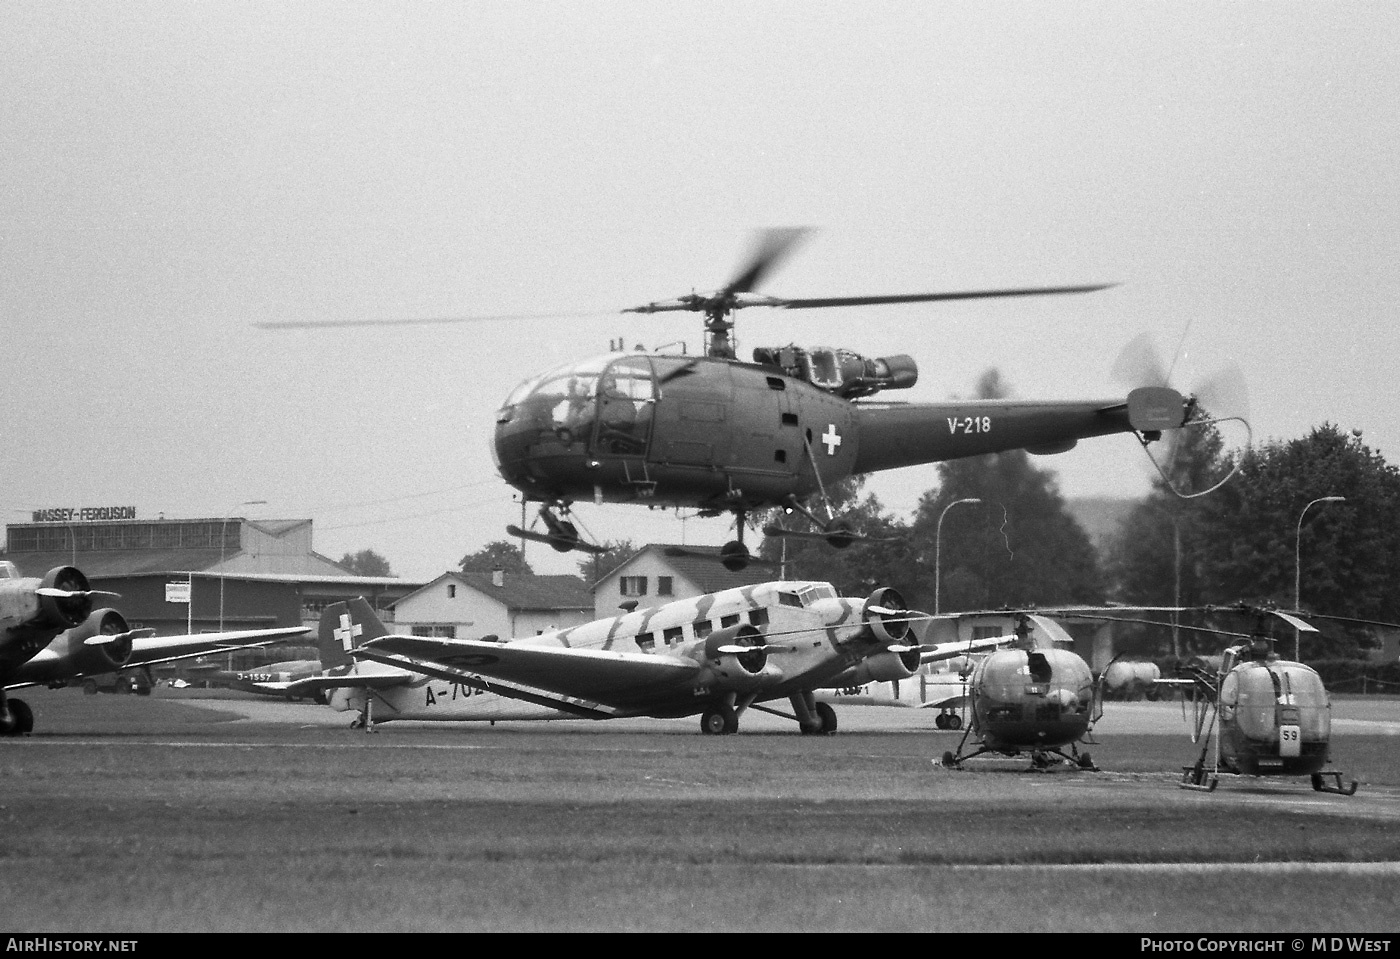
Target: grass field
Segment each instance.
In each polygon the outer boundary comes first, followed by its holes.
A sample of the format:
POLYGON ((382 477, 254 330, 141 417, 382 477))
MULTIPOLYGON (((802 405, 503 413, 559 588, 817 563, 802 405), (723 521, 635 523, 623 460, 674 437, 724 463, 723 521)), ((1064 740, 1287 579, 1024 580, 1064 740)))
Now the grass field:
MULTIPOLYGON (((1380 932, 1400 930, 1400 786, 1394 734, 1337 735, 1337 766, 1363 783, 1353 798, 1314 793, 1305 782, 1226 779, 1212 795, 1181 790, 1174 784, 1195 750, 1184 737, 1162 734, 1172 706, 1139 707, 1151 733, 1129 723, 1091 748, 1103 772, 1029 773, 1023 761, 995 760, 953 772, 933 763, 961 734, 933 731, 927 714, 882 709, 842 711, 842 734, 804 738, 775 720, 730 737, 702 737, 690 721, 468 726, 384 725, 374 736, 350 731, 325 708, 280 705, 267 720, 239 720, 262 705, 40 692, 27 695, 38 720, 35 736, 0 743, 0 928, 14 932, 297 931, 881 931, 1380 932)), ((1375 713, 1400 721, 1400 704, 1390 702, 1375 713)))

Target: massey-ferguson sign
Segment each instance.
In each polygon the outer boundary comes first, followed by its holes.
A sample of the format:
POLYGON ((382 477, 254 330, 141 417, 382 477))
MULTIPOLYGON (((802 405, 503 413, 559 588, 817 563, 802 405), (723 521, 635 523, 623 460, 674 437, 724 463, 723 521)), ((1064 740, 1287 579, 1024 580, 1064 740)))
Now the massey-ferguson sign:
POLYGON ((113 507, 58 508, 32 511, 32 523, 67 523, 77 521, 125 520, 137 519, 136 506, 113 507))

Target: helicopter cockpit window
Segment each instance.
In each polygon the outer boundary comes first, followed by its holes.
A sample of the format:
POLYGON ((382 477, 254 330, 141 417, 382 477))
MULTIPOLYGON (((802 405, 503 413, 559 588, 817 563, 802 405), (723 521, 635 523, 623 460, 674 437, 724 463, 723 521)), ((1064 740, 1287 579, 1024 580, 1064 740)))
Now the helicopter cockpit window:
POLYGON ((611 358, 606 356, 556 369, 518 387, 508 400, 508 405, 524 405, 544 413, 549 427, 565 443, 586 439, 591 435, 599 380, 602 370, 611 358))
POLYGON ((1330 729, 1329 707, 1326 691, 1316 673, 1304 668, 1277 667, 1273 670, 1263 664, 1243 666, 1232 671, 1221 684, 1220 699, 1222 719, 1238 721, 1241 731, 1251 739, 1268 740, 1275 736, 1280 706, 1295 708, 1304 741, 1315 741, 1324 737, 1330 729))

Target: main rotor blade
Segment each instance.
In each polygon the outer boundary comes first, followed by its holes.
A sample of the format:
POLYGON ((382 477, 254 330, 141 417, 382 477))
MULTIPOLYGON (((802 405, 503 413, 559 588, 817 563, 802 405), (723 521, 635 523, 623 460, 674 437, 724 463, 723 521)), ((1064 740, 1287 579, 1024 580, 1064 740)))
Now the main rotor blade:
POLYGON ((1093 285, 973 291, 872 296, 785 299, 775 300, 771 305, 791 309, 798 309, 958 300, 1093 292, 1109 288, 1117 284, 1099 284, 1093 285))
POLYGON ((752 291, 782 259, 789 255, 812 230, 808 228, 776 228, 765 230, 759 233, 746 265, 724 288, 723 292, 727 294, 752 291))
POLYGON ((253 323, 254 327, 266 329, 314 329, 327 328, 462 324, 595 317, 616 315, 618 311, 583 313, 509 314, 442 317, 308 321, 270 321, 253 323))

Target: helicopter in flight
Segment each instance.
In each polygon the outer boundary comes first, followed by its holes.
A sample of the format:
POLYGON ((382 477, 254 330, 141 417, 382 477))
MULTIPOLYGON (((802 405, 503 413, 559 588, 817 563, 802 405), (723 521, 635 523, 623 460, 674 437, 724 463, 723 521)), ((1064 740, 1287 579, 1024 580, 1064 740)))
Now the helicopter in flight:
MULTIPOLYGON (((1102 715, 1102 691, 1088 663, 1071 649, 1073 640, 1063 626, 1048 615, 1026 612, 952 614, 958 618, 1013 617, 1015 641, 980 658, 971 667, 965 695, 971 716, 956 751, 945 751, 940 762, 944 767, 961 769, 965 761, 989 753, 1010 757, 1029 754, 1032 770, 1044 770, 1067 762, 1083 770, 1098 771, 1089 753, 1077 750, 1102 715)), ((948 702, 930 702, 929 707, 946 707, 948 702)), ((946 721, 939 728, 959 728, 946 721)))
POLYGON ((530 503, 538 503, 543 530, 510 526, 508 533, 565 551, 601 551, 581 538, 569 515, 576 501, 698 509, 700 516, 735 515, 736 538, 722 547, 721 562, 733 571, 753 560, 743 538, 751 514, 776 507, 809 520, 811 532, 764 528, 766 534, 817 537, 840 549, 861 538, 849 519, 816 511, 831 485, 850 476, 1016 449, 1045 454, 1067 451, 1084 438, 1132 431, 1144 445, 1191 423, 1197 404, 1168 385, 1142 385, 1115 399, 1067 401, 982 400, 933 403, 873 402, 884 391, 912 388, 918 380, 917 362, 907 354, 870 358, 845 348, 784 346, 755 348, 751 362, 736 357, 733 313, 753 306, 788 310, 1093 292, 1103 285, 790 299, 757 294, 756 289, 808 230, 765 230, 745 264, 721 290, 636 306, 622 312, 690 311, 703 314, 706 344, 704 355, 617 352, 564 365, 526 380, 509 394, 496 416, 493 452, 498 471, 530 503))
MULTIPOLYGON (((845 348, 788 345, 756 348, 749 361, 739 359, 732 334, 736 310, 759 307, 788 310, 1084 293, 1106 289, 1110 284, 809 298, 778 298, 755 290, 811 231, 805 228, 760 230, 753 250, 724 288, 623 309, 624 313, 696 312, 704 315, 704 355, 626 349, 569 363, 527 379, 510 392, 496 413, 492 452, 498 472, 522 496, 522 508, 538 502, 538 527, 507 526, 510 535, 547 544, 557 551, 606 552, 582 537, 570 516, 579 501, 695 509, 702 518, 733 514, 737 536, 721 548, 720 561, 732 571, 755 562, 743 539, 752 515, 777 508, 807 518, 812 530, 763 529, 766 535, 816 537, 840 549, 862 538, 852 522, 832 511, 826 488, 850 476, 1018 449, 1042 455, 1068 451, 1082 438, 1132 432, 1145 449, 1166 432, 1217 421, 1198 416, 1198 402, 1161 381, 1134 387, 1122 398, 1057 401, 991 400, 905 403, 872 401, 880 392, 912 388, 918 381, 917 363, 907 354, 871 358, 845 348)), ((472 322, 504 317, 452 317, 420 320, 282 321, 255 324, 265 328, 472 322)))

